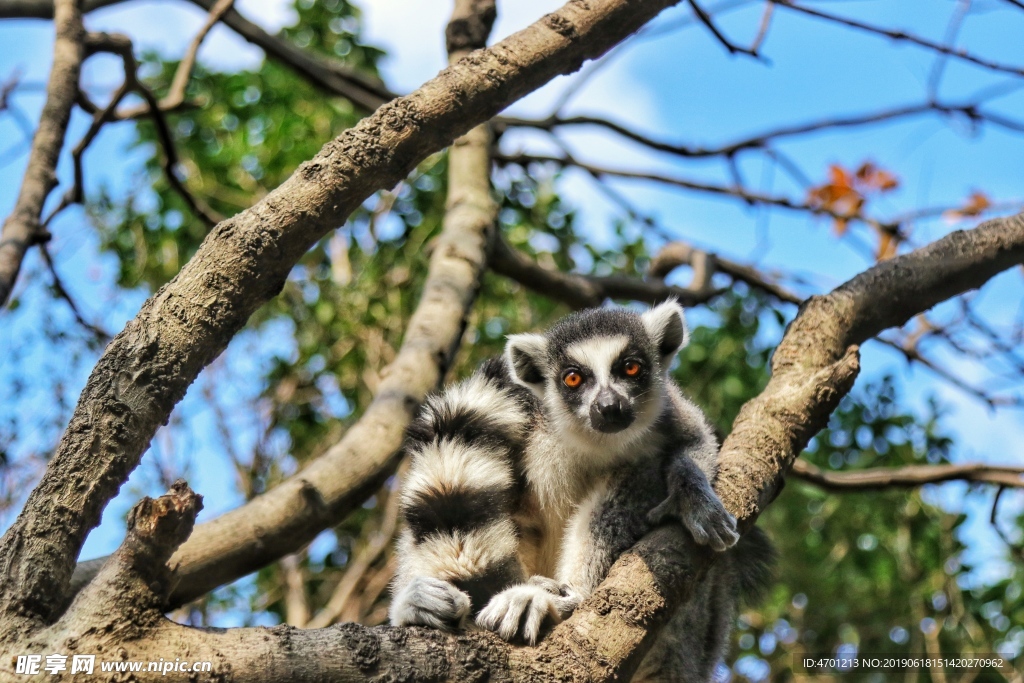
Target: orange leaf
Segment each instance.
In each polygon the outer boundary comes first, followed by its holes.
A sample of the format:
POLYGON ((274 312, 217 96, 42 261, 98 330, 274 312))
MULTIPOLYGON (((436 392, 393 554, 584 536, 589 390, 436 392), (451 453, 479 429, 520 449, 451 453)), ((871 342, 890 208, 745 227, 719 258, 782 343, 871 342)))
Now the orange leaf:
POLYGON ((963 218, 977 216, 992 206, 992 202, 985 193, 975 190, 968 198, 966 203, 960 208, 945 212, 943 215, 947 220, 955 221, 963 218))
POLYGON ((879 235, 879 243, 876 255, 876 261, 888 260, 896 255, 898 244, 891 233, 882 231, 879 235))

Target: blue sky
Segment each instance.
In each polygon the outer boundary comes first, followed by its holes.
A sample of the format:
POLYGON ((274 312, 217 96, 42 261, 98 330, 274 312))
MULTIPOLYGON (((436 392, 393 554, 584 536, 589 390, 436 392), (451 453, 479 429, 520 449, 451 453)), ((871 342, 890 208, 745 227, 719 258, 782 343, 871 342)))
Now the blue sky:
MULTIPOLYGON (((765 62, 727 54, 702 27, 692 26, 639 39, 622 48, 569 104, 565 113, 600 114, 662 139, 693 144, 717 144, 780 125, 924 101, 935 60, 932 54, 777 9, 763 51, 765 62)), ((957 204, 978 188, 995 199, 1024 202, 1024 139, 986 125, 978 130, 933 116, 867 128, 821 133, 779 145, 818 183, 832 162, 852 168, 869 158, 900 177, 901 189, 872 206, 884 216, 924 206, 957 204)), ((805 275, 812 284, 803 293, 827 290, 871 264, 850 240, 837 240, 828 222, 784 212, 751 209, 738 202, 623 180, 612 184, 672 234, 737 259, 805 275)), ((160 492, 152 464, 156 459, 188 475, 194 488, 207 495, 206 519, 237 505, 232 473, 223 456, 202 392, 221 372, 249 376, 273 352, 290 348, 286 329, 277 335, 239 337, 214 369, 198 380, 149 455, 86 543, 83 558, 112 551, 122 537, 124 513, 140 494, 160 492)), ((861 382, 889 373, 899 376, 914 407, 935 395, 952 409, 945 426, 957 439, 957 459, 1024 463, 1024 414, 1009 408, 995 412, 876 343, 865 346, 861 382)), ((387 49, 384 73, 390 88, 409 92, 444 66, 443 30, 449 5, 405 0, 364 1, 367 41, 387 49)), ((145 293, 118 294, 111 285, 114 262, 97 255, 94 235, 82 211, 73 208, 55 221, 53 248, 59 269, 89 318, 115 333, 139 309, 145 293)), ((137 50, 156 49, 170 57, 178 57, 205 16, 191 4, 146 1, 95 12, 87 17, 88 28, 126 32, 134 38, 137 50)), ((581 160, 622 168, 652 168, 671 175, 729 183, 728 169, 718 160, 687 162, 652 154, 593 130, 565 131, 563 138, 581 160)), ((960 33, 962 45, 993 60, 1024 66, 1024 13, 999 0, 976 1, 960 33)), ((829 11, 940 39, 957 4, 951 0, 859 0, 823 4, 829 11)), ((0 79, 19 69, 24 82, 44 82, 51 58, 52 26, 47 21, 0 22, 0 79)), ((38 337, 42 313, 68 319, 61 303, 48 304, 38 258, 31 255, 19 286, 22 305, 0 324, 0 347, 7 349, 38 337)), ((122 193, 140 165, 140 155, 126 151, 131 126, 124 124, 106 128, 85 157, 90 190, 106 185, 122 193)), ((955 104, 989 87, 1004 92, 988 106, 1009 116, 1024 110, 1023 81, 949 61, 938 94, 955 104)), ((964 503, 962 485, 949 485, 931 494, 952 508, 965 507, 971 514, 972 558, 984 565, 977 578, 993 578, 1005 570, 1002 545, 986 524, 990 496, 964 503)), ((95 356, 75 359, 42 339, 24 359, 0 357, 0 383, 26 368, 62 376, 72 402, 84 384, 95 356)), ((599 241, 619 211, 580 174, 568 173, 561 188, 581 210, 581 222, 599 241)), ((975 303, 995 325, 1010 325, 1020 309, 1024 275, 1015 269, 988 284, 975 303)), ((262 54, 221 26, 205 42, 199 58, 213 68, 232 69, 257 63, 262 54)), ((58 413, 51 396, 30 386, 19 393, 14 414, 23 440, 42 448, 45 416, 58 413)), ((252 407, 258 386, 217 387, 239 437, 250 441, 259 418, 252 407)), ((801 197, 803 192, 779 170, 751 155, 740 159, 741 172, 752 189, 801 197)), ((549 0, 503 0, 494 37, 501 38, 561 4, 549 0)), ((764 5, 751 0, 718 17, 719 25, 738 42, 748 43, 757 31, 764 5)), ((238 0, 240 10, 272 31, 291 20, 284 0, 238 0)), ((511 109, 521 116, 544 116, 573 77, 561 77, 511 109)), ((10 212, 26 159, 24 154, 0 168, 0 214, 10 212)), ((103 92, 119 83, 119 64, 103 57, 89 61, 83 82, 103 92)), ((511 133, 504 140, 506 151, 557 152, 543 135, 511 133)), ((922 244, 958 227, 941 219, 915 224, 912 239, 922 244)), ((975 383, 994 378, 990 366, 953 359, 957 371, 975 383)), ((21 139, 11 117, 0 117, 0 155, 21 139)), ((29 90, 15 100, 30 119, 37 116, 43 97, 29 90)), ((683 8, 667 11, 655 26, 670 26, 688 14, 683 8)), ((1005 496, 1004 517, 1021 509, 1023 496, 1005 496)), ((77 140, 85 129, 86 118, 77 112, 68 139, 77 140)), ((70 169, 65 158, 60 175, 67 183, 70 169)))

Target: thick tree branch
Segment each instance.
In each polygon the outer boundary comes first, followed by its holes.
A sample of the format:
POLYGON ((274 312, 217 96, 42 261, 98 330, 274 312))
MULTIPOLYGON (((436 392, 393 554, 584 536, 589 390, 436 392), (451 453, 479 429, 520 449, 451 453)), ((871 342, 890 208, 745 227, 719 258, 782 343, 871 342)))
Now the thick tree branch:
MULTIPOLYGON (((710 551, 693 543, 679 527, 665 527, 652 533, 619 559, 597 591, 535 648, 515 647, 486 632, 451 634, 428 628, 369 628, 350 623, 324 629, 299 629, 284 625, 273 628, 197 629, 164 620, 158 600, 168 569, 158 562, 136 562, 137 554, 154 559, 168 555, 151 549, 166 547, 163 539, 156 543, 137 538, 138 522, 94 583, 84 590, 57 624, 31 633, 34 645, 57 652, 80 651, 114 652, 122 660, 154 660, 171 652, 184 654, 189 660, 213 662, 210 679, 238 682, 295 681, 322 681, 429 680, 437 682, 571 680, 603 681, 627 680, 674 605, 698 594, 710 551), (110 607, 111 588, 126 598, 110 607), (689 582, 675 581, 685 575, 689 582)), ((184 511, 176 502, 181 495, 175 490, 168 496, 139 504, 131 518, 160 519, 157 510, 184 511)), ((142 671, 136 680, 156 680, 162 674, 142 671)))
POLYGON ((889 327, 902 326, 908 319, 957 294, 974 289, 1008 267, 1024 262, 1024 214, 989 221, 972 230, 954 232, 926 247, 880 263, 826 295, 810 298, 790 325, 772 358, 772 378, 763 393, 743 406, 732 431, 723 444, 717 491, 735 515, 751 524, 777 493, 783 477, 811 436, 822 428, 840 398, 848 391, 857 372, 857 345, 889 327))
POLYGON ((791 475, 825 489, 834 491, 871 490, 890 488, 914 488, 929 484, 956 481, 993 484, 1007 487, 1024 488, 1024 467, 997 466, 980 463, 937 465, 916 465, 892 468, 877 468, 843 471, 825 471, 803 459, 797 459, 792 466, 791 475))
POLYGON ((54 59, 47 86, 46 97, 39 124, 33 137, 28 164, 13 211, 4 222, 0 234, 0 308, 5 305, 12 292, 26 252, 34 244, 47 241, 48 235, 41 228, 40 220, 45 201, 57 183, 56 168, 73 106, 78 92, 78 79, 84 55, 83 39, 84 31, 79 0, 57 0, 55 8, 55 26, 54 59))
POLYGON ((73 619, 81 612, 90 615, 98 605, 106 605, 108 611, 114 611, 131 620, 147 610, 163 611, 171 589, 172 573, 167 563, 172 554, 191 533, 196 516, 203 506, 202 497, 194 493, 183 480, 177 480, 167 494, 156 499, 144 498, 130 510, 127 521, 127 536, 121 546, 105 563, 94 581, 76 597, 68 611, 69 617, 73 619))

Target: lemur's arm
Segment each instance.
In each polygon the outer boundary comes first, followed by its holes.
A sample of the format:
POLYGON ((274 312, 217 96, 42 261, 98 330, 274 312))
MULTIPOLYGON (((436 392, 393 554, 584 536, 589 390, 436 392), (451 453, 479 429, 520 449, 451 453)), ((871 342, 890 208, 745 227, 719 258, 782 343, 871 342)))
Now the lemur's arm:
POLYGON ((411 466, 403 486, 401 504, 406 526, 398 545, 399 564, 389 618, 393 625, 427 625, 439 628, 458 628, 469 614, 478 612, 495 593, 524 579, 517 555, 518 535, 511 516, 519 491, 514 465, 517 449, 521 449, 531 415, 520 394, 486 366, 468 380, 431 399, 410 429, 406 448, 411 457, 411 466))
POLYGON ((669 438, 663 461, 668 494, 664 500, 650 511, 648 518, 653 525, 674 519, 682 523, 691 533, 698 544, 710 546, 720 552, 732 547, 739 539, 735 518, 728 512, 711 486, 717 476, 719 445, 713 431, 704 414, 695 404, 686 398, 673 382, 667 387, 669 401, 665 416, 669 438))

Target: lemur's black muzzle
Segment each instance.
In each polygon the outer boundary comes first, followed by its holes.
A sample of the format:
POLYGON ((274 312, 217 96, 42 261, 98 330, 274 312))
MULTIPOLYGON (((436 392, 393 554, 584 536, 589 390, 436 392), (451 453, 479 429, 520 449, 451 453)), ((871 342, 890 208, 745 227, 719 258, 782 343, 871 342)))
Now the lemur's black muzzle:
POLYGON ((626 399, 612 390, 604 389, 596 397, 590 408, 590 416, 591 424, 594 429, 603 433, 613 433, 621 431, 628 427, 634 420, 633 410, 626 399))

